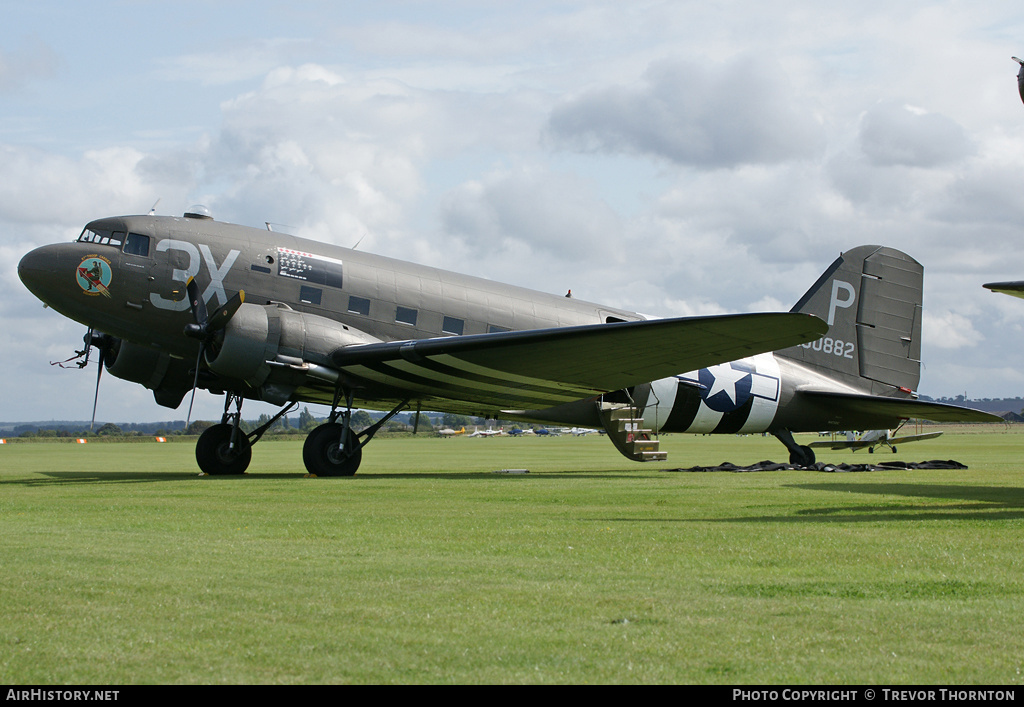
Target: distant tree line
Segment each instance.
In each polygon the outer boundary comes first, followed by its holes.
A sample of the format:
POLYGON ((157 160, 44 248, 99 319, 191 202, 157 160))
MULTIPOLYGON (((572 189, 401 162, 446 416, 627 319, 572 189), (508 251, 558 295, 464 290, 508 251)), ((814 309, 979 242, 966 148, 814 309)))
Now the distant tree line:
MULTIPOLYGON (((0 436, 34 438, 64 438, 122 436, 196 436, 220 421, 201 420, 193 421, 186 428, 186 420, 143 423, 104 423, 91 431, 84 422, 43 422, 19 424, 0 436)), ((411 433, 415 427, 419 434, 429 434, 439 427, 455 428, 486 425, 488 421, 483 418, 460 415, 422 412, 417 425, 415 412, 405 412, 397 415, 386 423, 380 433, 411 433)), ((305 406, 296 416, 279 418, 265 433, 271 435, 303 435, 327 421, 327 417, 315 417, 305 406)), ((386 413, 357 410, 352 415, 352 426, 358 431, 368 428, 386 413)), ((270 422, 272 414, 261 414, 256 420, 241 420, 241 429, 248 433, 270 422)), ((501 421, 490 421, 493 425, 501 421)))

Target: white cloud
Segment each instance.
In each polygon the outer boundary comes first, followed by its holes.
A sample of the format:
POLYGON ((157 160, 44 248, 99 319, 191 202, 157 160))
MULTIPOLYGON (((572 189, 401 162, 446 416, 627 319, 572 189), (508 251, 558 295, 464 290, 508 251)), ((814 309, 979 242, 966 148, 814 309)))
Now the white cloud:
POLYGON ((34 81, 54 78, 61 62, 58 55, 50 45, 38 39, 25 40, 15 49, 7 51, 0 50, 0 93, 22 88, 27 84, 34 81))
POLYGON ((873 166, 900 166, 931 168, 956 162, 970 155, 971 146, 963 128, 947 117, 906 106, 885 102, 872 107, 864 116, 861 123, 859 139, 861 149, 873 166))
MULTIPOLYGON (((86 221, 99 216, 145 210, 160 197, 161 212, 178 214, 191 203, 206 202, 218 218, 254 225, 273 220, 314 238, 440 266, 661 315, 788 308, 842 250, 870 242, 908 251, 926 266, 925 394, 956 394, 968 375, 972 394, 998 394, 1020 381, 1007 375, 1006 362, 1019 356, 1024 303, 984 292, 981 282, 1024 278, 1024 207, 1016 189, 1024 153, 1023 117, 1007 43, 1024 28, 1016 4, 992 0, 961 7, 930 3, 831 5, 794 0, 778 4, 606 3, 439 4, 426 16, 405 4, 306 6, 231 24, 231 8, 213 5, 203 26, 169 22, 166 33, 127 32, 127 47, 92 42, 104 19, 94 12, 54 13, 45 26, 23 22, 24 31, 55 38, 47 45, 0 50, 0 89, 17 98, 0 107, 6 129, 0 149, 0 277, 10 293, 3 321, 47 330, 46 340, 25 336, 33 350, 17 357, 16 369, 42 380, 37 361, 80 344, 80 325, 56 327, 16 279, 16 261, 31 244, 72 238, 86 221), (52 88, 48 103, 25 98, 52 88), (42 124, 49 134, 11 128, 42 124)), ((138 386, 132 414, 157 419, 169 416, 138 386)), ((145 4, 131 26, 159 24, 164 9, 145 4)))
POLYGON ((959 349, 973 347, 983 343, 984 337, 976 331, 970 318, 958 313, 950 311, 935 312, 925 312, 923 323, 924 346, 942 349, 959 349))
POLYGON ((548 130, 559 144, 577 149, 611 152, 636 152, 705 168, 727 167, 813 158, 824 148, 824 134, 807 100, 796 95, 777 62, 746 56, 721 66, 682 60, 661 61, 651 65, 636 85, 619 85, 589 90, 572 98, 553 111, 548 130))

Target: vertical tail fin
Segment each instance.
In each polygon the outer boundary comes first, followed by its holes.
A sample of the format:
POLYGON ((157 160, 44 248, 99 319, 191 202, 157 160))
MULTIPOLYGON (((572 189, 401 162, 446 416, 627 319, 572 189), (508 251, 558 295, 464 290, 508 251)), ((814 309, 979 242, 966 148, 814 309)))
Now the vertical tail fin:
POLYGON ((923 266, 901 251, 879 246, 861 246, 842 253, 790 311, 812 313, 824 319, 830 327, 828 334, 818 341, 777 352, 778 356, 793 360, 862 390, 875 394, 892 395, 897 388, 907 392, 916 390, 920 376, 920 351, 923 279, 923 266))

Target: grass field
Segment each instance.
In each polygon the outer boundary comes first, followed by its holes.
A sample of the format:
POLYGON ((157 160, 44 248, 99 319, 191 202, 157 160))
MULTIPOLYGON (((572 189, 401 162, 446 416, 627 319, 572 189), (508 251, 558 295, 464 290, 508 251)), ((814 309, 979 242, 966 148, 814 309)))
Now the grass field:
POLYGON ((301 440, 257 444, 250 475, 235 478, 198 477, 191 444, 11 444, 0 447, 0 682, 9 684, 252 683, 913 683, 1021 683, 1024 666, 1024 463, 1024 437, 995 426, 990 433, 956 434, 901 448, 899 455, 818 451, 824 461, 957 459, 970 467, 965 471, 670 473, 663 468, 786 459, 785 449, 773 438, 665 436, 669 465, 638 465, 620 458, 606 438, 379 439, 368 448, 355 478, 307 479, 301 475, 301 440), (528 468, 530 474, 494 474, 507 468, 528 468))

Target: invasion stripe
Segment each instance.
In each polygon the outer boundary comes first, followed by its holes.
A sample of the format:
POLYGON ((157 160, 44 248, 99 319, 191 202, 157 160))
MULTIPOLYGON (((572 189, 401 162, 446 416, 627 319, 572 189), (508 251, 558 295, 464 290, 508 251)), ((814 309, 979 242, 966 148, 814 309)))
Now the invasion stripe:
POLYGON ((498 373, 502 381, 514 381, 526 384, 534 384, 538 381, 544 381, 549 388, 555 388, 570 391, 580 391, 580 387, 569 383, 506 373, 461 359, 451 354, 442 354, 428 360, 453 366, 459 370, 484 376, 493 376, 498 373))
POLYGON ((382 362, 374 362, 346 368, 349 373, 395 387, 402 386, 386 379, 394 379, 436 396, 439 389, 445 393, 457 396, 462 399, 506 406, 513 401, 544 407, 577 400, 592 394, 588 391, 566 391, 559 395, 519 394, 517 388, 509 388, 497 394, 492 391, 456 385, 428 378, 406 371, 402 371, 382 362))
MULTIPOLYGON (((511 387, 520 390, 538 392, 547 395, 559 395, 567 392, 572 395, 576 395, 580 388, 562 383, 555 385, 542 378, 529 379, 521 376, 515 376, 503 377, 500 371, 492 371, 491 375, 465 370, 460 366, 447 365, 434 359, 425 359, 416 363, 395 360, 387 362, 393 365, 402 365, 404 370, 408 370, 408 366, 418 366, 446 376, 456 382, 474 381, 501 391, 506 390, 511 387), (518 381, 531 381, 522 383, 518 381)), ((489 370, 473 364, 465 364, 477 371, 489 370)), ((464 364, 460 359, 448 357, 452 361, 464 364)))

